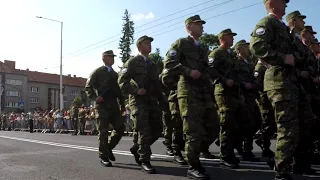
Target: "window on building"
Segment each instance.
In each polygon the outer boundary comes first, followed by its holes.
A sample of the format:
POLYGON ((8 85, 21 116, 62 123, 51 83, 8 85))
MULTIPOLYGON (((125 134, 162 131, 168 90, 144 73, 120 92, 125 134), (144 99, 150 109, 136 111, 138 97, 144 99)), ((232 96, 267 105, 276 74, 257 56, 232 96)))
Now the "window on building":
POLYGON ((21 96, 21 92, 19 91, 6 91, 6 96, 15 97, 20 97, 21 96))
POLYGON ((6 79, 6 84, 10 85, 14 85, 21 86, 22 85, 22 81, 20 80, 6 79))
POLYGON ((31 87, 31 92, 36 93, 40 92, 39 91, 39 88, 37 87, 31 87))
POLYGON ((5 107, 9 107, 18 108, 19 106, 18 102, 6 102, 5 105, 5 107))
POLYGON ((39 103, 39 98, 33 97, 30 98, 30 103, 39 103))
POLYGON ((72 96, 77 96, 78 95, 78 91, 74 90, 72 90, 71 93, 72 96))

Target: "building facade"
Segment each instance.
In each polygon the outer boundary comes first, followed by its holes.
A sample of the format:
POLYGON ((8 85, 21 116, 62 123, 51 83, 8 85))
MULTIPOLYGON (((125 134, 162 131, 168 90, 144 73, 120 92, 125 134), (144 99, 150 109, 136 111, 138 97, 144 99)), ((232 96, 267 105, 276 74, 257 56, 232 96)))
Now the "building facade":
MULTIPOLYGON (((4 62, 0 62, 0 74, 2 95, 1 98, 1 112, 12 112, 23 111, 25 112, 34 110, 38 108, 45 110, 57 109, 60 105, 60 76, 56 74, 52 74, 34 71, 16 69, 14 61, 5 60, 4 62)), ((84 88, 86 80, 87 79, 83 78, 69 75, 67 76, 63 76, 63 93, 64 109, 68 109, 71 105, 75 97, 79 96, 80 97, 85 98, 84 88)))

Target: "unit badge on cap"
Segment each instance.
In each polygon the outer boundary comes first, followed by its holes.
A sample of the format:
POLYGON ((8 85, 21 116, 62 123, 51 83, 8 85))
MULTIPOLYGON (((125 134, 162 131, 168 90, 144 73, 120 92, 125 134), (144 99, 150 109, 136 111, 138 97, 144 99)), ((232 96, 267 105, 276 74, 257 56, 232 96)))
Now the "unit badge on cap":
POLYGON ((261 35, 265 34, 265 29, 263 28, 259 28, 255 31, 257 35, 261 35))
POLYGON ((176 50, 172 50, 169 52, 170 56, 176 56, 177 52, 176 50))
POLYGON ((256 72, 254 73, 254 77, 256 77, 260 74, 257 72, 256 72))

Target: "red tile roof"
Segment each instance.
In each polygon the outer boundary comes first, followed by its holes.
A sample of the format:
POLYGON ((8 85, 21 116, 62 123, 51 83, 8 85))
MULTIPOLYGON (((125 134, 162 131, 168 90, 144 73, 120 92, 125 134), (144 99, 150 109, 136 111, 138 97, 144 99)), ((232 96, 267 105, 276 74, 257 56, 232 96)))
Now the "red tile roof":
MULTIPOLYGON (((56 84, 60 84, 60 75, 47 73, 34 71, 25 70, 15 69, 12 65, 11 63, 15 61, 6 61, 4 63, 0 61, 0 72, 15 74, 23 75, 28 76, 28 81, 34 82, 45 83, 56 84)), ((87 79, 86 78, 69 76, 63 76, 63 85, 75 86, 84 87, 87 79)))

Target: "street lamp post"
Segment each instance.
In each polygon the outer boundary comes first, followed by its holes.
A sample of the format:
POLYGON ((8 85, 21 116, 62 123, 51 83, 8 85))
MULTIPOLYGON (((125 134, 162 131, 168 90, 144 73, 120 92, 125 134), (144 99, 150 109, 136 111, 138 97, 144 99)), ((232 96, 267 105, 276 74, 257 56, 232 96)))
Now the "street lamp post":
POLYGON ((63 35, 62 37, 63 33, 63 22, 51 19, 46 18, 39 16, 35 16, 38 18, 39 18, 51 21, 60 23, 61 25, 61 37, 60 52, 60 109, 61 111, 64 107, 62 106, 64 106, 63 101, 63 87, 62 82, 63 84, 62 77, 62 49, 63 37, 62 39, 63 35))

